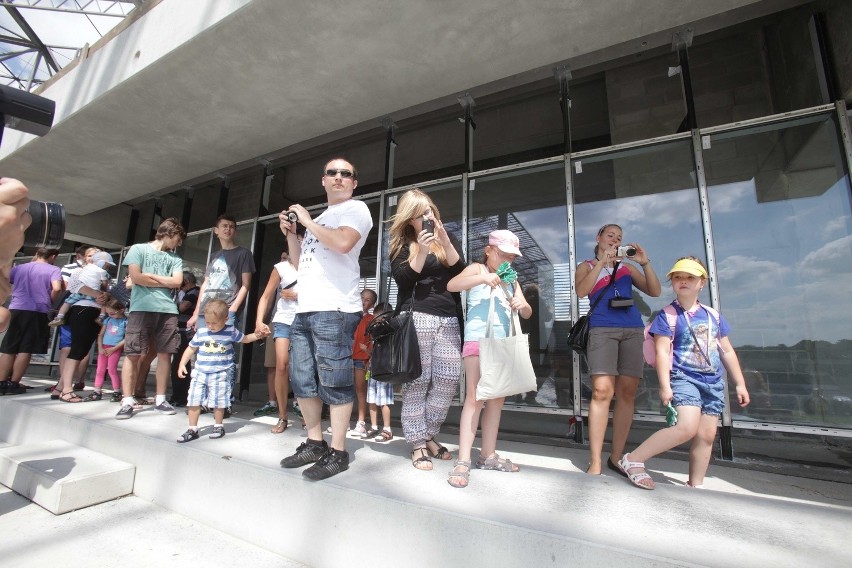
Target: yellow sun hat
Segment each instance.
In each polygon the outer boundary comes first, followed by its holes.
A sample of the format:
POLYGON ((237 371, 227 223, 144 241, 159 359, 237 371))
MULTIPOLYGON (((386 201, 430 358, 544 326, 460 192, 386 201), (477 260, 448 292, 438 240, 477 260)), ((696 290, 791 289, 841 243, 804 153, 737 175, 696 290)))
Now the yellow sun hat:
POLYGON ((707 272, 701 264, 691 259, 682 259, 677 261, 667 274, 667 278, 671 278, 671 275, 676 272, 684 272, 696 276, 706 278, 707 276, 707 272))

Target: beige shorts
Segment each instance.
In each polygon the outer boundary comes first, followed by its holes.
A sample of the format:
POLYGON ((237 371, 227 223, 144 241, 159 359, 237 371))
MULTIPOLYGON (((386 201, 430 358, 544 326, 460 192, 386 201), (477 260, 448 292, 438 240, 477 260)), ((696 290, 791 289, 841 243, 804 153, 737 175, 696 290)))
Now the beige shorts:
POLYGON ((644 368, 643 350, 644 332, 644 327, 626 328, 594 327, 590 329, 588 348, 586 356, 591 376, 600 375, 642 377, 644 368))

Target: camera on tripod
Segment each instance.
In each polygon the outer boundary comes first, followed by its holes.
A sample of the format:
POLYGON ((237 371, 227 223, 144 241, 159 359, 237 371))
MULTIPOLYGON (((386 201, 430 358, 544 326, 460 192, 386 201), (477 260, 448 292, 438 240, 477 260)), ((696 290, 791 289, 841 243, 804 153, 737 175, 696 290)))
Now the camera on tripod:
MULTIPOLYGON (((5 127, 40 136, 45 135, 51 128, 55 112, 55 101, 0 84, 0 143, 5 127)), ((28 209, 32 221, 25 233, 23 246, 37 248, 60 248, 64 237, 66 217, 64 206, 58 203, 31 200, 28 209)))

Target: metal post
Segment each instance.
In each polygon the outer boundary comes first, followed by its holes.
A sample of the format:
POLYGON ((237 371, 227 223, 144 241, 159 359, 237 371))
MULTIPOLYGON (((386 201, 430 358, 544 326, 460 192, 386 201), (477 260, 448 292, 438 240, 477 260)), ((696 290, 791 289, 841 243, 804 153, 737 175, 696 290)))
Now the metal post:
POLYGON ((221 181, 219 198, 217 208, 217 216, 225 213, 227 209, 227 205, 229 197, 230 182, 230 178, 222 174, 219 174, 221 181))
MULTIPOLYGON (((709 289, 711 305, 716 309, 721 311, 719 299, 715 255, 715 249, 710 221, 709 202, 705 168, 703 158, 701 135, 697 129, 692 129, 692 139, 693 155, 697 181, 700 211, 703 233, 705 237, 705 251, 709 276, 709 289)), ((732 427, 732 421, 730 409, 730 395, 726 380, 725 385, 725 396, 726 402, 722 414, 722 426, 720 430, 720 441, 721 459, 729 461, 733 460, 732 427)))
POLYGON ((848 177, 852 170, 852 130, 850 128, 848 112, 845 100, 841 98, 835 102, 837 113, 836 118, 837 122, 845 159, 845 172, 848 177))
POLYGON ((672 40, 672 50, 678 54, 682 88, 687 113, 685 118, 683 131, 690 131, 696 129, 698 125, 692 88, 688 54, 688 47, 691 47, 693 36, 693 28, 687 27, 673 33, 672 40))
POLYGON ((181 223, 185 230, 188 230, 189 224, 191 219, 191 215, 194 196, 194 188, 188 186, 184 188, 185 194, 181 218, 181 223))
POLYGON ((827 43, 827 36, 823 14, 817 13, 811 16, 808 23, 809 31, 813 52, 815 65, 823 104, 830 104, 832 100, 842 99, 843 95, 836 90, 837 81, 834 75, 834 70, 830 53, 827 43))
POLYGON ((570 113, 571 105, 569 81, 572 77, 571 71, 569 65, 562 65, 554 68, 554 77, 557 81, 559 85, 559 99, 563 122, 563 153, 569 155, 571 152, 571 128, 570 113))
POLYGON ((469 93, 465 92, 464 94, 458 97, 459 104, 464 108, 464 116, 461 120, 465 125, 465 150, 464 173, 469 173, 473 171, 473 151, 474 133, 476 126, 473 117, 473 113, 472 109, 475 103, 474 99, 469 93))
POLYGON ((394 134, 396 126, 390 117, 386 117, 381 120, 382 127, 386 129, 386 140, 385 173, 386 189, 393 189, 395 156, 395 150, 397 144, 394 138, 394 134))

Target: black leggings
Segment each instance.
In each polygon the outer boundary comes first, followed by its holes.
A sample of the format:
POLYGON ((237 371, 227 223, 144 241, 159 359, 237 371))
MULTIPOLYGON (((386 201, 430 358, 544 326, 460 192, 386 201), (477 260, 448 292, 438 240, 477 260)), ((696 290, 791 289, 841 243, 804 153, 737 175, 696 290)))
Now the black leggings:
POLYGON ((75 305, 68 311, 67 320, 71 335, 71 346, 68 358, 77 361, 84 359, 91 349, 92 345, 96 340, 100 331, 100 327, 96 321, 100 313, 100 308, 87 306, 81 307, 75 305))

